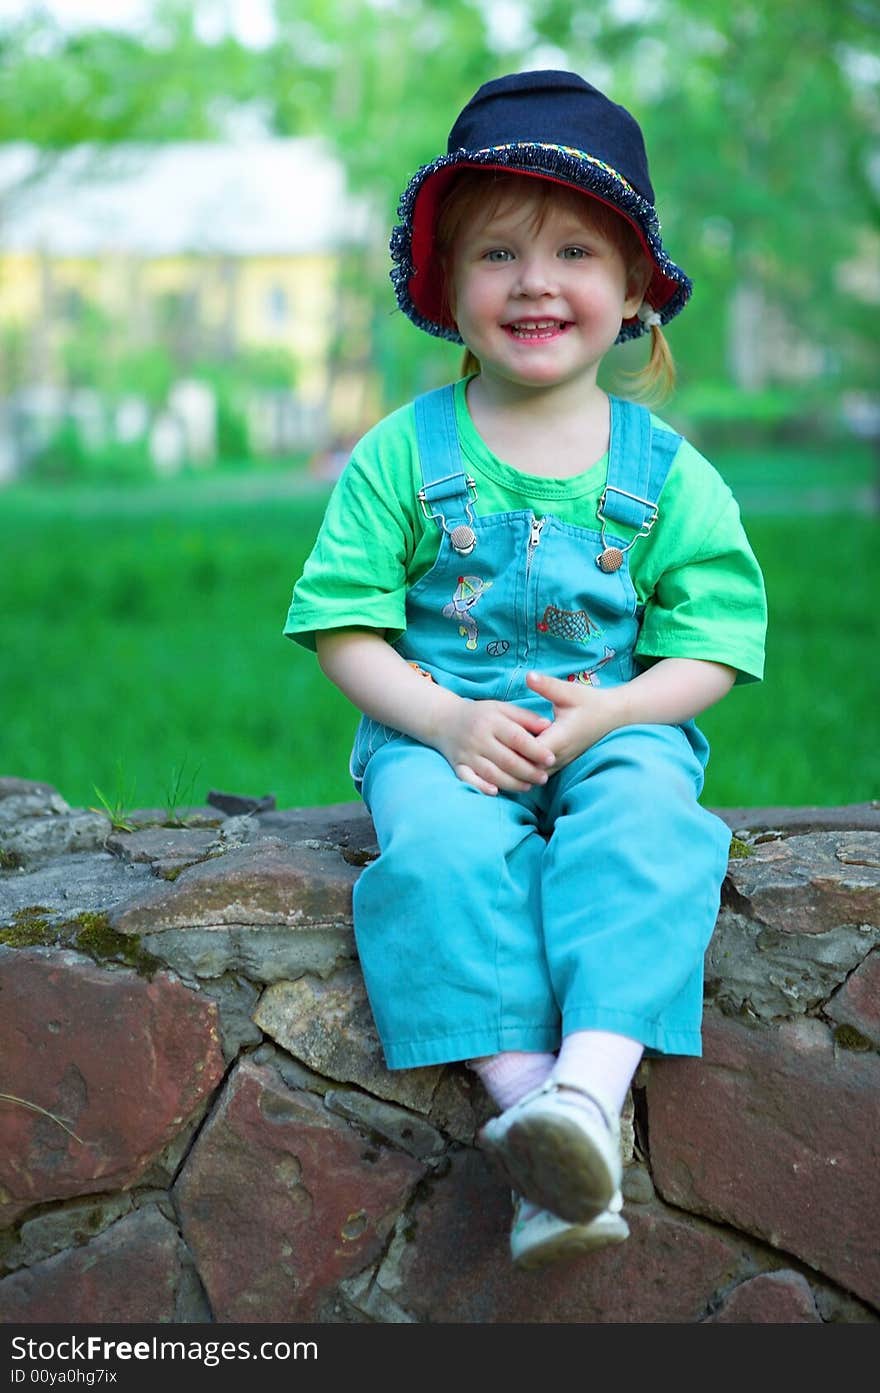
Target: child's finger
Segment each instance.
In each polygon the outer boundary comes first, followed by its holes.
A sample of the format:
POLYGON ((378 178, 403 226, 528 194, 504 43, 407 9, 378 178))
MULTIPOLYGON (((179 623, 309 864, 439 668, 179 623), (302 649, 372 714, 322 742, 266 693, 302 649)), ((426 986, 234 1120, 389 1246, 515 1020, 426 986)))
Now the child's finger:
POLYGON ((532 767, 536 765, 540 768, 548 766, 554 762, 552 752, 540 742, 539 737, 553 726, 553 722, 548 720, 541 729, 532 734, 517 725, 511 727, 507 745, 509 749, 518 755, 532 767))
POLYGON ((510 715, 520 726, 536 735, 540 733, 553 723, 551 719, 544 715, 521 707, 511 706, 508 709, 510 715))
POLYGON ((460 779, 478 790, 490 796, 495 795, 499 792, 498 786, 480 777, 469 765, 457 765, 455 771, 460 779))
POLYGON ((529 687, 555 703, 562 702, 570 699, 572 694, 572 684, 549 675, 534 671, 526 673, 526 682, 529 687))

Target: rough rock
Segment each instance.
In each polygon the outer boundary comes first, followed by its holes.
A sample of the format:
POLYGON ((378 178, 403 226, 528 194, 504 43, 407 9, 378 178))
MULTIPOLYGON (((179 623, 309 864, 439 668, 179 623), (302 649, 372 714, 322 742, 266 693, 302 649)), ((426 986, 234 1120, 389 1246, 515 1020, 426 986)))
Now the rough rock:
POLYGON ((786 1021, 775 1029, 752 1027, 706 1013, 703 1060, 671 1059, 652 1063, 647 1090, 652 1170, 659 1194, 679 1207, 721 1220, 793 1254, 866 1301, 880 1306, 880 1141, 876 1102, 880 1085, 880 1057, 836 1048, 831 1031, 816 1019, 786 1021))
POLYGON ((307 970, 329 975, 339 962, 354 957, 350 894, 358 872, 333 848, 291 847, 278 839, 269 837, 185 869, 174 882, 155 888, 114 911, 112 923, 119 932, 139 935, 143 946, 187 978, 219 976, 228 971, 267 983, 296 977, 307 970))
POLYGON ((713 1293, 739 1274, 742 1256, 736 1241, 653 1204, 624 1209, 632 1231, 628 1242, 532 1272, 521 1272, 511 1267, 508 1246, 510 1215, 510 1193, 493 1177, 480 1153, 469 1150, 454 1155, 449 1173, 423 1186, 377 1276, 377 1286, 413 1317, 434 1323, 563 1323, 694 1322, 701 1318, 713 1293))
POLYGON ((475 1074, 465 1067, 453 1066, 444 1068, 431 1102, 428 1118, 433 1125, 456 1140, 469 1144, 473 1143, 478 1131, 490 1117, 497 1113, 497 1109, 475 1074))
POLYGON ((126 861, 138 863, 169 862, 178 862, 183 866, 196 863, 205 857, 217 840, 217 831, 207 828, 182 828, 148 827, 133 832, 115 831, 107 838, 106 849, 126 861))
POLYGON ((63 1252, 0 1280, 0 1322, 21 1324, 82 1324, 200 1322, 210 1319, 192 1263, 175 1227, 153 1205, 125 1216, 86 1245, 63 1252))
POLYGON ((289 809, 258 815, 261 828, 290 843, 316 842, 339 848, 345 860, 354 865, 362 865, 379 854, 379 850, 372 821, 364 805, 359 801, 319 807, 289 809))
POLYGON ((732 908, 768 928, 784 933, 819 934, 839 925, 866 925, 880 929, 880 832, 844 831, 806 834, 768 841, 754 847, 752 855, 730 860, 723 900, 732 908))
MULTIPOLYGON (((2 841, 4 851, 16 854, 28 863, 70 852, 82 852, 101 849, 111 829, 110 821, 101 814, 91 811, 76 811, 45 816, 31 816, 3 828, 2 841)), ((17 800, 12 799, 0 805, 1 810, 17 800)))
POLYGON ((109 853, 81 853, 62 855, 36 867, 0 876, 0 923, 9 924, 17 911, 37 907, 54 915, 68 917, 84 912, 102 912, 126 901, 153 882, 148 867, 122 864, 109 853))
POLYGON ((0 1018, 0 1044, 5 1090, 54 1114, 61 1122, 19 1105, 0 1105, 0 1222, 10 1222, 34 1203, 130 1187, 191 1118, 202 1110, 223 1072, 215 1005, 162 972, 149 982, 130 970, 102 968, 72 952, 35 949, 0 949, 0 986, 4 1008, 0 1018))
POLYGON ((258 988, 244 978, 228 973, 221 977, 209 980, 200 985, 204 995, 216 1002, 219 1014, 220 1037, 224 1059, 229 1062, 248 1046, 258 1046, 262 1040, 262 1033, 253 1021, 252 1014, 260 993, 258 988))
POLYGON ((825 1009, 825 1014, 840 1026, 851 1027, 864 1041, 880 1049, 880 951, 872 952, 835 994, 825 1009))
POLYGON ((724 1299, 716 1312, 702 1323, 763 1323, 780 1324, 803 1323, 822 1323, 810 1285, 802 1275, 790 1270, 761 1274, 739 1284, 724 1299))
POLYGON ((32 1265, 68 1248, 81 1246, 132 1209, 133 1201, 130 1192, 111 1196, 98 1196, 68 1202, 23 1222, 4 1264, 8 1270, 32 1265))
POLYGON ((305 976, 294 982, 280 982, 266 989, 253 1016, 261 1029, 291 1054, 316 1071, 339 1081, 354 1083, 381 1098, 398 1102, 423 1114, 428 1112, 443 1069, 439 1066, 390 1071, 386 1067, 360 971, 356 965, 338 971, 329 982, 305 976))
POLYGON ((728 1015, 747 1013, 764 1021, 807 1012, 826 1000, 846 979, 880 938, 880 929, 855 925, 840 925, 822 932, 790 932, 770 927, 726 907, 721 910, 705 959, 705 996, 728 1015))
POLYGON ((771 829, 787 834, 829 830, 868 830, 880 832, 880 800, 865 803, 833 806, 778 806, 739 808, 715 808, 711 809, 735 832, 759 832, 771 829))
POLYGON ((4 802, 10 798, 27 797, 43 800, 44 804, 53 799, 57 799, 62 806, 61 811, 69 810, 69 806, 60 797, 57 790, 54 786, 44 782, 29 780, 11 776, 0 776, 0 802, 4 802))
POLYGON ((382 1102, 354 1089, 328 1089, 324 1095, 325 1106, 331 1111, 358 1124, 364 1129, 375 1133, 398 1148, 426 1162, 442 1154, 445 1147, 444 1139, 439 1132, 423 1119, 395 1105, 382 1102))
POLYGON ((389 1232, 425 1168, 412 1157, 385 1148, 329 1112, 313 1094, 289 1089, 274 1069, 244 1060, 236 1067, 209 1122, 203 1128, 174 1190, 185 1238, 196 1259, 217 1321, 281 1322, 314 1320, 326 1299, 341 1282, 377 1260, 389 1232))

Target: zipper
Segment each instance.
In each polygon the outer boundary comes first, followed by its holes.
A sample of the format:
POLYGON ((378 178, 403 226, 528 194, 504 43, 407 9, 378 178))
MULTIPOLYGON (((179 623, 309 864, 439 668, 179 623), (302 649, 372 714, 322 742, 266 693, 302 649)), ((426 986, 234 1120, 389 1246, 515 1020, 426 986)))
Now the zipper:
MULTIPOLYGON (((530 534, 527 546, 526 559, 526 580, 528 584, 534 554, 541 540, 541 534, 546 521, 546 517, 539 519, 532 515, 530 527, 530 534)), ((526 625, 522 657, 522 662, 528 662, 531 647, 530 640, 530 625, 531 599, 527 583, 525 596, 526 614, 526 625)))
POLYGON ((541 533, 546 521, 546 517, 539 519, 532 516, 531 527, 529 540, 527 548, 526 567, 527 576, 530 571, 534 552, 540 542, 541 533))

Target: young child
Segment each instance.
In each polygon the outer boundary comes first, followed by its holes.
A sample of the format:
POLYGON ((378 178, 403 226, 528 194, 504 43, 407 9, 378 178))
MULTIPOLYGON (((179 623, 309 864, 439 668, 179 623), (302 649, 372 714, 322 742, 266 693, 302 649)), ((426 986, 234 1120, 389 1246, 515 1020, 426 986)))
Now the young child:
POLYGON ((574 73, 541 71, 505 77, 481 86, 451 129, 447 154, 416 172, 403 196, 391 246, 399 305, 419 328, 467 347, 465 378, 393 413, 361 439, 330 500, 320 534, 294 593, 285 633, 316 651, 323 670, 362 712, 350 768, 375 823, 381 855, 361 873, 354 894, 356 940, 373 1011, 390 1069, 467 1060, 500 1110, 479 1137, 518 1196, 511 1239, 514 1261, 529 1266, 623 1240, 619 1115, 642 1053, 700 1055, 703 956, 715 922, 729 846, 729 829, 698 803, 709 748, 692 719, 741 682, 762 677, 765 605, 762 581, 728 487, 697 451, 643 407, 603 393, 596 372, 612 344, 651 332, 650 381, 669 381, 672 367, 661 327, 687 304, 692 283, 663 249, 641 133, 632 116, 574 73))

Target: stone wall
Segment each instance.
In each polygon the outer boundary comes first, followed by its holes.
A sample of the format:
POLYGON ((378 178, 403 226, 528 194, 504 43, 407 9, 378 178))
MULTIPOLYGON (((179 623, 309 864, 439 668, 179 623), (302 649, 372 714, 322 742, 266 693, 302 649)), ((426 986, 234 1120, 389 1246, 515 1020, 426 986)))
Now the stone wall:
POLYGON ((490 1108, 478 1082, 461 1066, 385 1071, 356 962, 350 916, 351 886, 376 849, 370 821, 359 804, 285 811, 217 797, 173 827, 162 810, 129 815, 125 831, 93 811, 71 810, 53 788, 13 778, 0 780, 0 1275, 0 1322, 293 1322, 462 1323, 559 1322, 877 1323, 880 1317, 880 809, 736 810, 722 813, 737 832, 716 933, 707 957, 705 1058, 645 1062, 639 1071, 624 1126, 627 1243, 538 1273, 516 1273, 508 1260, 509 1198, 473 1141, 490 1108))

